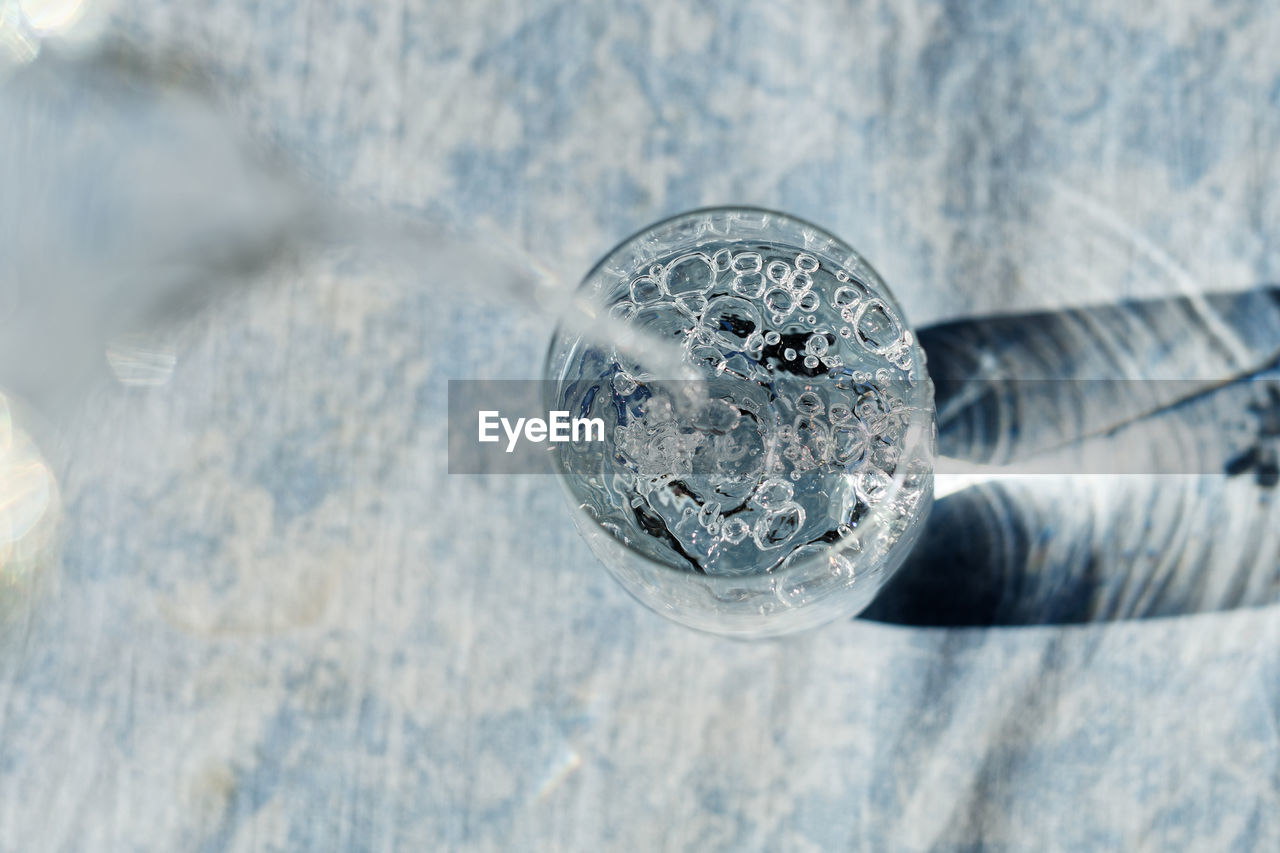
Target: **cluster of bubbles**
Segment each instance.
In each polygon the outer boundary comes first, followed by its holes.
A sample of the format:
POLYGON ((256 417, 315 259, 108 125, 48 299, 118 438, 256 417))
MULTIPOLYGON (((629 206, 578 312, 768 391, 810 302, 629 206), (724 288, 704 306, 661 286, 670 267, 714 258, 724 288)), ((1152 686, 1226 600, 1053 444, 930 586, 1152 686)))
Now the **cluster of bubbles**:
POLYGON ((734 254, 727 247, 709 255, 702 251, 683 254, 666 264, 654 263, 628 284, 627 297, 614 302, 609 311, 614 318, 653 327, 663 316, 663 309, 675 309, 692 323, 678 324, 685 333, 685 347, 693 363, 710 367, 715 374, 729 367, 727 358, 718 358, 713 350, 729 348, 758 360, 766 346, 779 344, 782 336, 777 329, 790 321, 814 327, 798 349, 789 345, 782 353, 787 361, 800 360, 807 369, 836 369, 845 364, 832 335, 856 342, 864 351, 905 372, 911 369, 913 335, 884 300, 843 269, 835 269, 828 307, 815 283, 825 270, 814 255, 800 251, 791 258, 766 259, 760 251, 744 251, 734 254), (827 307, 838 315, 838 321, 825 328, 817 328, 827 307), (727 284, 728 293, 709 298, 718 282, 727 284))
POLYGON ((605 417, 612 428, 612 448, 604 461, 609 501, 586 501, 587 509, 624 541, 671 563, 718 575, 766 572, 847 534, 870 509, 891 494, 906 515, 919 494, 891 488, 912 411, 907 402, 914 349, 912 334, 878 292, 844 269, 807 252, 772 245, 738 246, 688 252, 646 264, 616 292, 609 309, 612 316, 682 346, 685 358, 706 379, 692 384, 665 380, 616 350, 579 364, 583 382, 569 384, 569 399, 605 417))

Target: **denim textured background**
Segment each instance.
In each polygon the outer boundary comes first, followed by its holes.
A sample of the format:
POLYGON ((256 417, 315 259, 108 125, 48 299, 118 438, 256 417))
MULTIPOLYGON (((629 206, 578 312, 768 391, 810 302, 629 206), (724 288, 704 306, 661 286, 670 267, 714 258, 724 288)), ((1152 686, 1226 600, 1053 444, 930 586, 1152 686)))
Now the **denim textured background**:
MULTIPOLYGON (((691 633, 640 609, 592 561, 549 478, 447 476, 444 410, 446 379, 536 377, 551 329, 538 318, 477 303, 464 270, 425 267, 406 278, 316 257, 206 312, 183 337, 173 378, 161 389, 101 388, 65 447, 63 555, 26 621, 7 626, 0 661, 0 850, 913 850, 1274 849, 1280 846, 1280 627, 1275 492, 1246 477, 1194 478, 1150 492, 1193 502, 1174 545, 1146 543, 1141 522, 1110 531, 1101 515, 1083 560, 1129 591, 1093 622, 948 628, 854 620, 786 641, 746 645, 691 633), (1226 593, 1181 608, 1151 607, 1166 555, 1205 539, 1223 544, 1192 569, 1210 579, 1260 564, 1248 608, 1226 593)), ((287 153, 318 184, 341 199, 433 215, 532 255, 565 288, 625 235, 663 216, 708 203, 757 203, 806 217, 846 239, 876 264, 917 326, 967 316, 1251 287, 1280 279, 1280 6, 1240 2, 566 3, 208 0, 114 6, 112 22, 146 48, 182 48, 212 71, 234 120, 287 153)))

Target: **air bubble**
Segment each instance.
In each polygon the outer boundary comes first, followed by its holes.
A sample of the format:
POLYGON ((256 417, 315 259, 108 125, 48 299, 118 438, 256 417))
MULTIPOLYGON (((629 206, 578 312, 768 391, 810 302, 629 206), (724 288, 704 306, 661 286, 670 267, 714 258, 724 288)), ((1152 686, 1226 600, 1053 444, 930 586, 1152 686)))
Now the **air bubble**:
POLYGON ((839 424, 849 420, 852 416, 852 409, 845 403, 836 402, 831 404, 829 408, 829 419, 834 424, 839 424))
POLYGON ((763 260, 760 254, 753 252, 744 252, 734 256, 732 263, 732 268, 735 272, 742 273, 760 272, 763 266, 763 260))
POLYGON ((819 364, 819 358, 809 355, 804 358, 803 363, 806 368, 811 369, 817 368, 819 364))
POLYGON ((904 330, 902 336, 893 349, 886 356, 891 363, 903 370, 910 370, 912 363, 912 346, 914 339, 911 330, 904 330))
POLYGON ((816 325, 817 321, 816 315, 810 314, 805 318, 805 322, 810 325, 816 325))
POLYGON ((784 359, 788 361, 792 361, 796 359, 797 353, 795 349, 789 347, 784 350, 783 355, 784 359))
POLYGON ((804 312, 813 312, 820 306, 820 299, 815 290, 808 290, 802 294, 798 302, 800 309, 804 312))
POLYGON ((819 265, 817 258, 807 253, 801 253, 796 256, 795 263, 797 269, 806 273, 813 273, 818 269, 819 265))
POLYGON ((758 272, 742 273, 735 276, 731 285, 732 289, 741 296, 753 299, 758 298, 764 290, 766 283, 764 276, 758 272))
POLYGON ((712 257, 712 261, 717 271, 727 271, 730 267, 732 255, 728 248, 724 248, 716 252, 712 257))
POLYGON ((638 386, 638 382, 629 374, 625 371, 620 371, 613 376, 612 385, 616 393, 620 396, 625 397, 630 395, 635 391, 638 386))
POLYGON ((749 525, 740 518, 734 517, 723 520, 721 527, 721 538, 731 544, 738 544, 747 536, 750 531, 749 525))
POLYGON ((887 412, 887 408, 878 392, 873 389, 861 394, 855 405, 855 411, 858 418, 866 424, 873 425, 879 421, 887 412))
POLYGON ((753 537, 760 550, 769 550, 780 547, 794 537, 804 524, 805 510, 797 503, 789 503, 767 514, 756 522, 753 532, 753 537))
POLYGON ((770 280, 778 284, 785 284, 791 272, 790 266, 784 261, 775 260, 768 265, 767 270, 767 275, 770 280))
POLYGON ((667 266, 664 276, 665 291, 673 296, 689 293, 705 293, 715 284, 715 271, 712 261, 703 253, 692 253, 679 257, 667 266))
POLYGON ((771 346, 776 346, 781 340, 781 335, 775 330, 769 330, 764 337, 765 343, 771 346))
POLYGON ((654 278, 649 276, 639 276, 630 283, 630 292, 633 302, 640 304, 652 302, 660 298, 663 294, 660 283, 654 278))
POLYGON ((821 396, 813 391, 805 391, 796 400, 795 407, 800 411, 808 415, 813 415, 822 413, 825 409, 821 396))
POLYGON ((795 300, 791 292, 782 287, 775 287, 767 292, 764 297, 764 302, 769 311, 776 315, 785 316, 791 312, 795 304, 795 300))
POLYGON ((698 523, 705 528, 709 528, 715 524, 720 517, 721 509, 719 502, 712 501, 703 505, 698 514, 698 523))
POLYGON ((900 322, 885 303, 881 299, 873 298, 862 304, 858 310, 853 323, 858 341, 871 351, 878 354, 882 354, 889 350, 902 334, 903 330, 900 322))
POLYGON ((767 509, 780 507, 793 499, 794 491, 791 485, 782 480, 765 480, 759 484, 753 495, 753 500, 760 506, 767 509))
POLYGON ((798 271, 791 277, 789 282, 791 289, 796 293, 803 293, 809 290, 813 284, 813 280, 810 274, 806 272, 798 271))
POLYGON ((761 318, 758 310, 754 304, 744 299, 734 296, 719 296, 707 304, 702 321, 703 328, 708 330, 715 341, 727 348, 740 351, 744 349, 746 340, 761 327, 761 318))
POLYGON ((810 336, 806 342, 805 350, 808 354, 820 357, 826 354, 829 348, 829 344, 826 333, 817 333, 810 336))
POLYGON ((884 472, 873 466, 869 466, 861 472, 856 488, 859 494, 867 504, 877 503, 890 491, 892 484, 892 479, 884 472))
POLYGON ((845 286, 836 289, 832 297, 832 303, 834 307, 839 308, 854 304, 859 301, 860 297, 857 291, 853 288, 845 286))

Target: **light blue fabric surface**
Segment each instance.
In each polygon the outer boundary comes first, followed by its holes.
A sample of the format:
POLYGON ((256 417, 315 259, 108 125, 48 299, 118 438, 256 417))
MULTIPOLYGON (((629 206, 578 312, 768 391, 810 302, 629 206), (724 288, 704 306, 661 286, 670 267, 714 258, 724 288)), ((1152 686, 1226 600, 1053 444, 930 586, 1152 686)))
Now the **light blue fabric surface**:
MULTIPOLYGON (((323 258, 279 271, 277 284, 223 303, 183 337, 176 372, 163 389, 103 389, 61 451, 66 545, 25 618, 6 625, 0 650, 0 850, 1039 850, 1280 849, 1280 608, 1275 606, 1063 627, 917 629, 854 621, 780 643, 744 644, 693 634, 640 609, 596 567, 547 479, 446 476, 444 409, 446 379, 535 376, 550 330, 536 319, 471 303, 465 270, 421 269, 422 281, 456 281, 452 294, 323 258)), ((142 44, 186 49, 213 68, 237 120, 280 145, 340 197, 442 214, 526 250, 568 287, 617 240, 661 216, 708 203, 754 203, 798 213, 844 237, 876 263, 917 325, 963 315, 1247 287, 1280 279, 1280 9, 1261 3, 952 3, 684 4, 231 2, 120 6, 116 22, 142 44)), ((1274 493, 1237 477, 1219 499, 1274 520, 1274 493)), ((1256 556, 1275 565, 1277 525, 1256 524, 1256 556)))

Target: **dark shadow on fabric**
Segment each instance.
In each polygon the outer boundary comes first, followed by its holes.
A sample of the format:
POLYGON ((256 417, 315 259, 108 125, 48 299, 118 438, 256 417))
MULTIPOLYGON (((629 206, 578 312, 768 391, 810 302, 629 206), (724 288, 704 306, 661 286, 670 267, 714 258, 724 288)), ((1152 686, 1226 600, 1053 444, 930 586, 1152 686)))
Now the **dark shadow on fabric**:
MULTIPOLYGON (((1140 576, 1147 566, 1167 564, 1127 559, 1098 545, 1107 542, 1109 519, 1086 518, 1073 526, 1057 523, 1069 513, 1061 491, 1008 488, 989 482, 938 499, 924 534, 905 564, 860 619, 916 626, 970 626, 1064 624, 1151 617, 1271 604, 1280 601, 1280 566, 1246 566, 1247 581, 1214 584, 1194 576, 1242 569, 1214 564, 1177 566, 1182 576, 1140 576), (1048 550, 1051 539, 1069 534, 1080 543, 1058 541, 1048 550)), ((1205 396, 1230 394, 1230 411, 1249 408, 1257 413, 1256 449, 1223 451, 1215 469, 1235 481, 1249 476, 1244 459, 1273 459, 1280 441, 1280 416, 1265 405, 1280 386, 1280 287, 1268 285, 1244 292, 1207 297, 1198 305, 1187 299, 1153 300, 1060 312, 962 320, 922 330, 919 335, 935 380, 939 412, 952 410, 952 420, 939 426, 940 453, 972 461, 1002 464, 1022 453, 1082 438, 1064 430, 1086 428, 1106 434, 1107 424, 1088 420, 1047 419, 1031 431, 1008 419, 1010 388, 1019 366, 1066 379, 1104 375, 1108 362, 1085 334, 1137 334, 1147 357, 1157 367, 1174 359, 1222 367, 1225 375, 1206 385, 1205 396), (1205 306, 1240 344, 1228 353, 1218 331, 1203 328, 1205 306), (990 376, 991 388, 974 394, 974 376, 990 376), (956 416, 958 394, 967 395, 956 416), (1244 394, 1261 402, 1243 405, 1244 394), (1242 351, 1252 363, 1239 364, 1242 351)), ((1253 479, 1259 493, 1238 511, 1258 514, 1257 530, 1266 531, 1272 505, 1280 498, 1268 469, 1253 479)), ((1196 401, 1200 419, 1228 410, 1211 399, 1196 401)), ((1158 417, 1192 403, 1173 401, 1158 417)), ((1209 489, 1203 500, 1216 500, 1209 489)))

